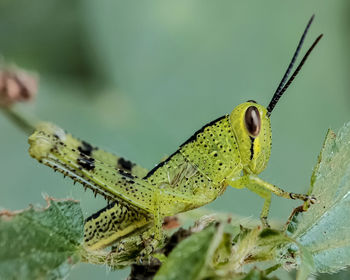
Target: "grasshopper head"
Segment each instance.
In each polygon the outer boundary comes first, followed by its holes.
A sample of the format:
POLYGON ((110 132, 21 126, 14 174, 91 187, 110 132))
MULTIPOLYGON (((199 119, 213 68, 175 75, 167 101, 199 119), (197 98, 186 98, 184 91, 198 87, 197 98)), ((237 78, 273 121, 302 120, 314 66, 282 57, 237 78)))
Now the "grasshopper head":
POLYGON ((230 116, 230 122, 235 134, 244 170, 250 173, 257 174, 264 170, 270 157, 271 147, 271 134, 270 117, 273 109, 299 72, 310 54, 314 48, 319 42, 323 35, 319 35, 303 57, 291 76, 290 74, 303 43, 305 37, 314 18, 314 14, 310 19, 306 27, 295 52, 289 65, 270 102, 266 108, 258 104, 254 101, 249 101, 238 106, 233 110, 230 116))
POLYGON ((270 157, 271 145, 271 131, 270 120, 267 109, 261 105, 258 104, 254 101, 248 101, 236 107, 230 115, 230 122, 235 134, 244 169, 251 173, 257 174, 264 170, 270 157))

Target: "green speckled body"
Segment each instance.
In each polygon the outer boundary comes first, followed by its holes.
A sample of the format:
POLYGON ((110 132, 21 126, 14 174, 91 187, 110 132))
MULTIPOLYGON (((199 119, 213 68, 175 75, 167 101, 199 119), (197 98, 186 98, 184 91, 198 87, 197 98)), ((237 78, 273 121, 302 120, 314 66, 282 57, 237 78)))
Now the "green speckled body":
POLYGON ((129 161, 94 147, 83 141, 79 141, 56 126, 48 123, 41 124, 29 139, 30 147, 30 154, 39 161, 61 172, 113 202, 86 220, 85 229, 85 245, 91 249, 103 248, 121 238, 143 228, 155 227, 156 238, 160 238, 161 226, 163 218, 196 208, 209 203, 223 193, 228 185, 241 188, 243 183, 236 183, 245 174, 259 174, 266 166, 270 155, 271 137, 270 123, 265 107, 251 102, 246 102, 236 107, 230 115, 226 115, 211 122, 200 129, 165 160, 149 171, 129 161), (261 120, 260 134, 253 138, 248 133, 244 120, 246 110, 254 105, 261 120))
POLYGON ((227 178, 239 176, 242 170, 242 166, 238 149, 237 141, 230 123, 228 114, 207 125, 197 132, 187 141, 172 155, 153 169, 149 173, 145 178, 148 182, 164 192, 176 194, 176 198, 171 201, 164 201, 166 211, 164 215, 171 215, 199 207, 212 201, 224 192, 227 186, 227 178), (178 195, 188 199, 179 203, 177 200, 178 195))

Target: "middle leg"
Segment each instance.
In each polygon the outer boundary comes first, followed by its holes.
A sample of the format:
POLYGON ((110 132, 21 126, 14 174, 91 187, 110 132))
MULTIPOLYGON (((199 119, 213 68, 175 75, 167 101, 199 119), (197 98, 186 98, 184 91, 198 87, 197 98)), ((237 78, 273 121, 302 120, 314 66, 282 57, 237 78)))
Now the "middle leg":
POLYGON ((248 184, 246 187, 253 192, 257 194, 264 199, 264 202, 262 210, 260 215, 260 219, 262 224, 264 228, 268 228, 270 227, 268 223, 267 218, 269 213, 271 201, 271 192, 268 190, 259 185, 255 184, 248 184))

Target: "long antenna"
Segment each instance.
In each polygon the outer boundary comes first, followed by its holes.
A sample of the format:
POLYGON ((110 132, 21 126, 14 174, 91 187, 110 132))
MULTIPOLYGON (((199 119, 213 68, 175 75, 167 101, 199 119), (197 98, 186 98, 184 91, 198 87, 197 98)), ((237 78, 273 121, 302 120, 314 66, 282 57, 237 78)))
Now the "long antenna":
POLYGON ((271 100, 267 108, 268 113, 268 116, 270 116, 272 111, 280 98, 289 86, 296 76, 302 67, 310 53, 322 37, 323 36, 322 34, 317 38, 304 56, 303 58, 289 80, 287 81, 289 75, 294 65, 296 59, 299 53, 304 41, 305 37, 314 18, 314 15, 312 15, 302 35, 295 52, 289 65, 271 100))
POLYGON ((280 91, 278 95, 278 96, 274 97, 277 99, 269 112, 271 113, 272 110, 274 106, 278 101, 279 99, 290 85, 302 67, 306 60, 309 55, 320 40, 323 36, 323 34, 322 34, 318 36, 301 61, 287 82, 284 86, 280 91))

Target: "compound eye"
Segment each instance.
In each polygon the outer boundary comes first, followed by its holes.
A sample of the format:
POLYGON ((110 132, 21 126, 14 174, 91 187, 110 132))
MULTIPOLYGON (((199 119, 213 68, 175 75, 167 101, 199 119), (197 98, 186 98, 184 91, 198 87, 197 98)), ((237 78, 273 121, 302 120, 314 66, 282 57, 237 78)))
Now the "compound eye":
POLYGON ((259 134, 261 126, 261 122, 259 110, 254 106, 250 106, 246 111, 245 116, 245 124, 246 128, 251 136, 253 137, 257 137, 259 134))

